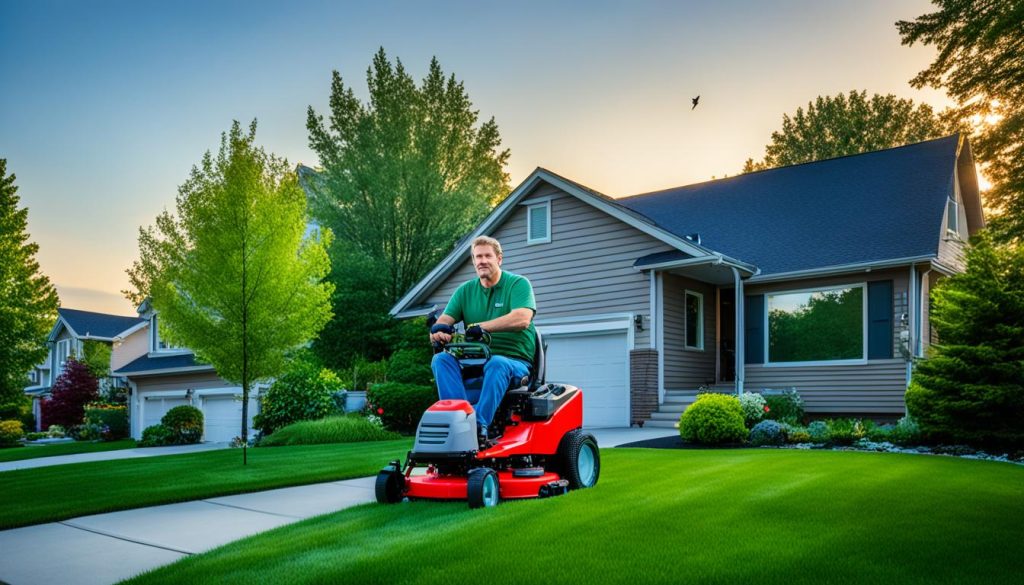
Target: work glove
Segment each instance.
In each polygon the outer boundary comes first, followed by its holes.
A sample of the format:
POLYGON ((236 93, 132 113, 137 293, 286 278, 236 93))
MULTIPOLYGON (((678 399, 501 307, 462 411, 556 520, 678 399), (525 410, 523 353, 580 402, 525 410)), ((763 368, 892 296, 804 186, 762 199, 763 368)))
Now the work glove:
POLYGON ((483 338, 485 331, 481 326, 477 325, 471 325, 466 331, 465 336, 467 340, 480 340, 483 338))
POLYGON ((450 325, 446 324, 436 323, 431 327, 430 332, 431 334, 440 333, 444 333, 450 335, 454 334, 454 328, 450 325))

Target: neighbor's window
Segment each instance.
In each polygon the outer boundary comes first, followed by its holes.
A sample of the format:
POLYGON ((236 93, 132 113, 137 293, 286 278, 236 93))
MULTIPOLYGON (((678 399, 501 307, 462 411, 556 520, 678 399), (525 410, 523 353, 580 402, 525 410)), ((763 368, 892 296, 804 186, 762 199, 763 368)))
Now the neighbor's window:
POLYGON ((550 200, 541 203, 533 204, 527 206, 527 244, 543 243, 547 243, 551 241, 551 228, 550 224, 551 216, 550 200))
POLYGON ((161 334, 162 327, 157 315, 152 315, 151 334, 151 345, 153 352, 170 351, 174 351, 182 349, 178 346, 172 345, 163 338, 161 334))
POLYGON ((685 347, 693 349, 703 349, 703 295, 690 291, 685 291, 685 347))
POLYGON ((958 204, 955 194, 948 199, 947 208, 947 230, 955 233, 959 233, 958 227, 959 221, 958 204))
POLYGON ((767 363, 793 363, 849 361, 866 359, 866 301, 865 284, 780 293, 767 295, 767 363))

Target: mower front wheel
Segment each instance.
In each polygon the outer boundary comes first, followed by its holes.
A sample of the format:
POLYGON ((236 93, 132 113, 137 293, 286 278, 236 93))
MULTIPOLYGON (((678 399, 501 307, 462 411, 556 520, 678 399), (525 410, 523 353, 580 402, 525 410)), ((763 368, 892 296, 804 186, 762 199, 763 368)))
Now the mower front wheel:
POLYGON ((573 430, 565 435, 560 443, 557 456, 559 470, 563 478, 569 481, 570 489, 590 488, 597 483, 600 472, 600 452, 595 438, 590 434, 577 430, 573 430))
POLYGON ((477 468, 470 471, 467 483, 467 496, 469 507, 472 509, 483 507, 493 507, 497 505, 500 500, 498 474, 490 468, 477 468))
POLYGON ((377 503, 388 504, 397 503, 401 501, 405 478, 399 469, 393 466, 387 466, 378 473, 375 484, 375 492, 377 503))

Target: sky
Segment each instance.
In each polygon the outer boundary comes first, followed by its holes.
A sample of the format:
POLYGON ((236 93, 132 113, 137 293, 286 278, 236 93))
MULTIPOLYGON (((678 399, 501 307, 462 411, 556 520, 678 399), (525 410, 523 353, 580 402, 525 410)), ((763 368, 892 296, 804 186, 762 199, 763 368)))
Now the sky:
POLYGON ((513 188, 540 165, 614 197, 629 195, 737 174, 748 157, 758 159, 783 117, 817 97, 855 90, 906 97, 941 109, 953 103, 941 91, 912 89, 907 82, 935 58, 934 47, 902 47, 894 24, 935 10, 926 0, 632 1, 418 1, 330 2, 198 1, 0 0, 0 156, 16 176, 21 205, 28 207, 31 239, 39 244, 38 262, 56 287, 64 307, 126 315, 135 311, 119 292, 129 287, 125 271, 138 256, 137 232, 174 204, 177 189, 206 150, 215 150, 232 121, 258 121, 257 143, 292 163, 318 166, 305 127, 307 107, 326 113, 332 69, 365 100, 365 74, 374 53, 381 47, 421 80, 432 56, 463 83, 482 120, 494 117, 512 157, 507 169, 513 188), (700 105, 691 111, 690 99, 700 94, 700 105))

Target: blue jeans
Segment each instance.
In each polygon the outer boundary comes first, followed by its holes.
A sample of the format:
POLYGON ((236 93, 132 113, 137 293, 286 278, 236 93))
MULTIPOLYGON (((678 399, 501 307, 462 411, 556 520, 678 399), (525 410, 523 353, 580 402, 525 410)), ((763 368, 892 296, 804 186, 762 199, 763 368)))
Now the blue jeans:
POLYGON ((434 355, 431 365, 437 385, 440 399, 456 399, 467 400, 473 404, 481 431, 489 426, 500 403, 512 380, 521 378, 529 374, 529 367, 526 362, 493 354, 483 367, 483 376, 478 398, 474 403, 470 394, 477 394, 472 390, 468 390, 467 386, 472 387, 475 380, 464 381, 458 361, 445 351, 434 355))

